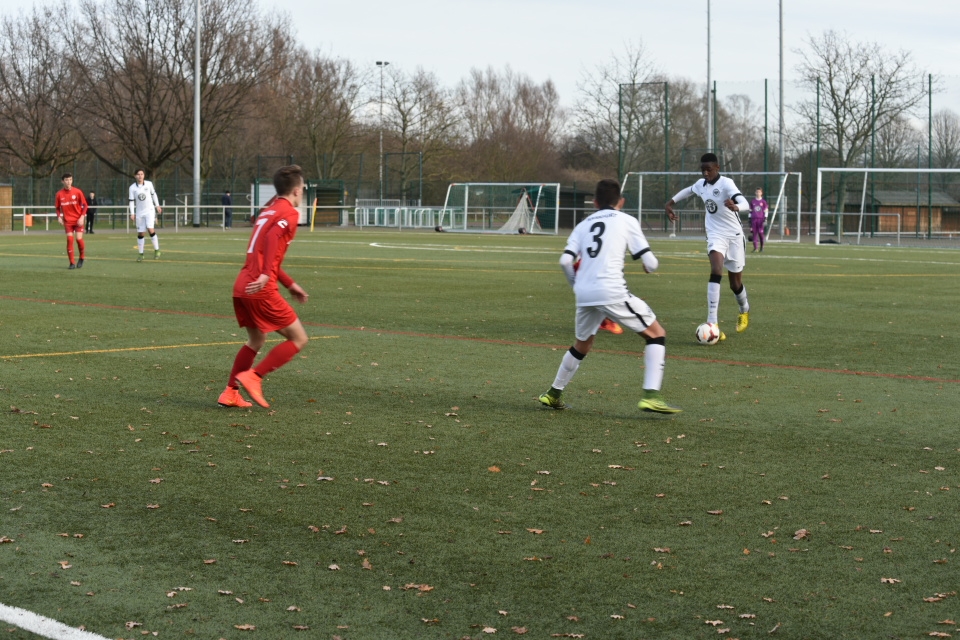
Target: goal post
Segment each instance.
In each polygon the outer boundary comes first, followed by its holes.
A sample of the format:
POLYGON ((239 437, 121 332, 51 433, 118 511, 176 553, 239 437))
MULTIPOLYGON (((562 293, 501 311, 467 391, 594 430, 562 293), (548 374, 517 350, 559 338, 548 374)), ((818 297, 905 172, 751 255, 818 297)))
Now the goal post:
POLYGON ((454 231, 517 233, 521 227, 525 232, 559 234, 560 183, 451 183, 448 187, 444 203, 439 215, 440 224, 445 230, 454 231))
POLYGON ((820 167, 817 171, 815 206, 813 225, 815 245, 846 242, 860 244, 900 246, 907 241, 914 245, 960 247, 960 168, 863 168, 820 167))
MULTIPOLYGON (((704 207, 695 204, 698 200, 685 200, 681 207, 674 207, 679 217, 677 221, 670 223, 664 212, 663 204, 681 189, 702 178, 702 173, 695 171, 676 171, 666 172, 647 171, 626 173, 622 182, 622 192, 625 199, 624 211, 637 216, 646 233, 663 233, 671 237, 683 237, 704 236, 704 207)), ((769 242, 799 242, 802 193, 802 174, 798 172, 744 172, 723 172, 723 174, 734 180, 747 200, 751 200, 756 189, 766 185, 770 187, 769 194, 765 188, 764 196, 770 206, 765 240, 769 242)), ((749 224, 749 214, 745 214, 742 221, 749 224)))

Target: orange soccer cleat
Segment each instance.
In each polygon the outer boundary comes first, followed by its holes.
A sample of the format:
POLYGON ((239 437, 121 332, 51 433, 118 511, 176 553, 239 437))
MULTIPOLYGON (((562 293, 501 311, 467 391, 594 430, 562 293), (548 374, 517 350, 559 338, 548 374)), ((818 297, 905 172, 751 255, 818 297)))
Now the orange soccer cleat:
POLYGON ((251 407, 253 404, 245 400, 240 393, 239 389, 227 387, 220 396, 218 400, 218 404, 223 407, 238 407, 242 408, 251 407))
POLYGON ((599 328, 610 332, 616 335, 619 335, 623 333, 623 329, 618 323, 613 321, 606 317, 602 322, 599 328))
POLYGON ((251 369, 240 373, 235 376, 236 381, 243 387, 254 401, 261 406, 267 408, 270 406, 263 395, 261 384, 261 378, 256 372, 251 369))

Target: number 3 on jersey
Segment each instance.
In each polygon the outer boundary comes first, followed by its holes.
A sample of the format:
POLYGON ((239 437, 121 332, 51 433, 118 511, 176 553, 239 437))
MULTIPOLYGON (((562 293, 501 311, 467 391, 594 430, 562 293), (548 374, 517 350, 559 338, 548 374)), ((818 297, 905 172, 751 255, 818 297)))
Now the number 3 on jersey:
POLYGON ((594 246, 587 247, 587 253, 590 258, 596 258, 602 248, 603 244, 601 237, 605 230, 605 225, 603 221, 598 221, 590 227, 590 232, 594 232, 593 238, 594 246))

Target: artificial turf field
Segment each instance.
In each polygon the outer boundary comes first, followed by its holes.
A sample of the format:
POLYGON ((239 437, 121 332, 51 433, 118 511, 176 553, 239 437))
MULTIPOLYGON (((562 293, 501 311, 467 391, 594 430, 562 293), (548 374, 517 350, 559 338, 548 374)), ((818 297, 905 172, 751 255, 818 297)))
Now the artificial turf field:
MULTIPOLYGON (((69 272, 61 233, 0 235, 0 601, 109 638, 453 638, 498 636, 612 638, 915 638, 960 633, 960 477, 959 252, 771 244, 763 254, 749 254, 744 278, 752 306, 749 330, 735 334, 736 304, 724 278, 719 317, 729 339, 712 348, 695 344, 694 329, 704 318, 708 268, 703 242, 652 240, 661 271, 647 276, 638 262, 626 266, 630 289, 650 303, 668 332, 664 396, 686 410, 670 418, 636 411, 642 379, 642 339, 602 333, 564 395, 572 411, 542 410, 535 397, 548 388, 573 337, 573 296, 557 264, 565 237, 300 230, 284 266, 312 297, 298 309, 312 340, 296 359, 263 382, 271 409, 222 409, 215 404, 245 332, 234 323, 230 294, 249 236, 239 229, 231 233, 161 231, 162 260, 136 264, 133 234, 89 235, 84 269, 69 272)), ((0 620, 0 638, 39 637, 0 620)))

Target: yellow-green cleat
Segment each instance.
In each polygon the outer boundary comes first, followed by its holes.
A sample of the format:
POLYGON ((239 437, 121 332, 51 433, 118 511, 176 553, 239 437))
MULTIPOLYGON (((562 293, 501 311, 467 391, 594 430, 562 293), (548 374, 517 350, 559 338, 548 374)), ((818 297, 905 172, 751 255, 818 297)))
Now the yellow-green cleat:
POLYGON ((721 331, 717 342, 726 340, 726 335, 721 331))
POLYGON ((142 262, 144 258, 144 257, 143 253, 139 253, 136 261, 138 262, 142 262))
POLYGON ((538 399, 541 404, 545 407, 560 410, 567 409, 568 407, 559 396, 556 397, 552 396, 548 393, 543 393, 538 399))
POLYGON ((743 312, 738 315, 736 327, 736 331, 739 333, 744 331, 748 328, 749 322, 749 312, 743 312))
POLYGON ((154 253, 154 259, 156 260, 160 258, 161 254, 160 250, 155 250, 154 253))
POLYGON ((681 408, 674 406, 668 404, 659 393, 649 395, 638 402, 638 407, 641 411, 658 413, 663 414, 673 414, 682 412, 681 408))

